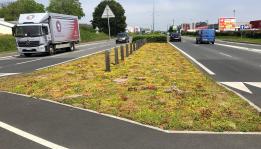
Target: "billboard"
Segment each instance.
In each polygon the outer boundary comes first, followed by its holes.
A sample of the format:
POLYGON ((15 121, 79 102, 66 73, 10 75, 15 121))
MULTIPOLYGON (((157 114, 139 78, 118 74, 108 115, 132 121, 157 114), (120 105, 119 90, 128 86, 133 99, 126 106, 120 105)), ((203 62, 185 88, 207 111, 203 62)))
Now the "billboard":
POLYGON ((236 18, 228 18, 222 17, 224 18, 219 18, 219 31, 235 31, 236 27, 236 18))

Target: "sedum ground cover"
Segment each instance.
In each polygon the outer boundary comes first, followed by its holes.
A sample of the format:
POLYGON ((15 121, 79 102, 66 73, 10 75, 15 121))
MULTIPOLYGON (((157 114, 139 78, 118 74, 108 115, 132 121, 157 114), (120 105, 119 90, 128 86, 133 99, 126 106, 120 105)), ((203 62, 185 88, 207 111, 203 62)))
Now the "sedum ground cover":
MULTIPOLYGON (((28 74, 19 75, 0 79, 0 90, 25 94, 36 97, 42 98, 46 98, 78 107, 90 109, 126 118, 165 129, 169 130, 216 131, 261 131, 261 118, 258 113, 243 100, 233 93, 216 84, 215 82, 200 71, 175 49, 166 43, 152 43, 146 45, 118 65, 111 64, 112 68, 112 72, 104 72, 104 53, 98 54, 69 63, 28 74)), ((110 58, 113 60, 113 53, 110 58)))

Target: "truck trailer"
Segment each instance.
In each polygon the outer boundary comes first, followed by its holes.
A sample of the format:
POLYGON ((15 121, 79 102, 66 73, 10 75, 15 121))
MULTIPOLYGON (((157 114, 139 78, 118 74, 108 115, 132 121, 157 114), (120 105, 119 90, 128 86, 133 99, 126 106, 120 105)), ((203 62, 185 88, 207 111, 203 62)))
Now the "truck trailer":
POLYGON ((16 38, 16 42, 18 53, 22 55, 29 56, 33 54, 42 53, 46 53, 52 55, 59 49, 66 49, 67 51, 71 51, 75 50, 75 44, 80 43, 80 35, 78 17, 74 16, 52 13, 33 13, 29 14, 21 14, 19 18, 18 24, 13 28, 13 34, 16 38))

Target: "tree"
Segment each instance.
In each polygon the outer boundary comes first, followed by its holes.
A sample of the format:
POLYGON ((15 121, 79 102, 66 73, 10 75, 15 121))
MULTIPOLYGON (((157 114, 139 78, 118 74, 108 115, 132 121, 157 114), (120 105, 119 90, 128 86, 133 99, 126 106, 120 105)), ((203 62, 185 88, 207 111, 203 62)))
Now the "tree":
POLYGON ((80 3, 79 0, 50 0, 50 4, 47 8, 46 10, 49 12, 65 14, 70 15, 78 16, 79 20, 80 19, 84 16, 85 16, 85 13, 84 13, 80 3))
POLYGON ((115 15, 115 18, 110 18, 111 32, 112 35, 115 35, 120 32, 124 32, 126 28, 127 25, 126 22, 125 10, 123 8, 120 3, 119 3, 114 0, 109 0, 111 1, 106 0, 104 1, 103 1, 96 7, 94 12, 93 14, 93 18, 92 22, 93 28, 95 28, 97 27, 104 32, 108 34, 108 24, 107 19, 105 19, 101 18, 102 15, 105 9, 106 5, 109 5, 115 15))
POLYGON ((38 3, 33 0, 16 0, 18 1, 7 3, 9 4, 3 5, 2 3, 0 10, 0 17, 6 18, 4 19, 8 21, 13 21, 18 19, 20 14, 25 13, 37 13, 44 12, 44 5, 38 3))

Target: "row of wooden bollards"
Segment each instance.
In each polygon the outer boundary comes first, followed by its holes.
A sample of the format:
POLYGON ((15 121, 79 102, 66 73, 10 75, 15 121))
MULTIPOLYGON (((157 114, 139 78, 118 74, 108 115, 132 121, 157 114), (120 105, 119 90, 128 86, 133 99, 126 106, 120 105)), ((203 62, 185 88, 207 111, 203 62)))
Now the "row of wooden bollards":
MULTIPOLYGON (((125 51, 124 48, 123 44, 120 48, 117 47, 114 48, 114 54, 115 60, 114 58, 115 64, 116 65, 120 63, 119 57, 119 54, 120 54, 120 57, 121 61, 124 61, 125 59, 126 58, 133 54, 134 52, 138 50, 144 45, 148 42, 147 41, 146 39, 140 39, 142 40, 137 40, 136 42, 128 44, 125 45, 125 51), (120 49, 120 53, 119 53, 119 49, 120 49)), ((106 72, 110 72, 111 70, 111 65, 110 67, 111 62, 110 55, 111 50, 106 50, 105 53, 105 70, 106 72)))

